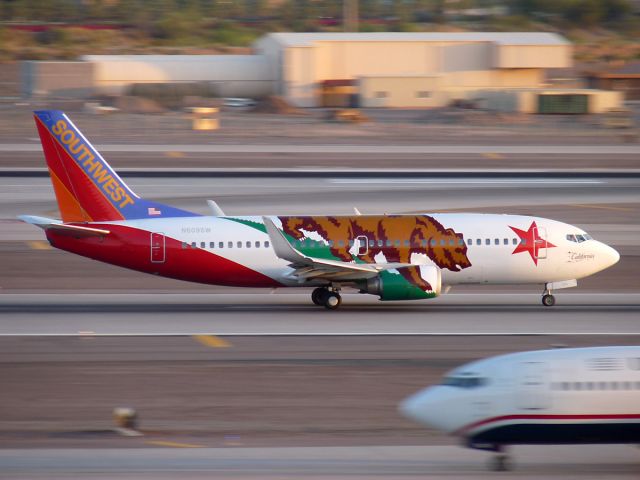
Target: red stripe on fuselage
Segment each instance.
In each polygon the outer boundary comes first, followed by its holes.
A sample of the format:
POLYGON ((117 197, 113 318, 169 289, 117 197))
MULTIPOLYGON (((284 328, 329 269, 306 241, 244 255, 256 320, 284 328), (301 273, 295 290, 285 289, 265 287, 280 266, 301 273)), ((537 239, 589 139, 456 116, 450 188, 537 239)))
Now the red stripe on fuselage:
POLYGON ((208 251, 196 248, 182 248, 182 242, 165 236, 165 261, 161 263, 151 263, 151 232, 123 225, 101 224, 91 223, 89 227, 110 230, 110 234, 103 237, 94 237, 76 238, 67 233, 63 234, 48 229, 46 233, 47 237, 54 247, 107 263, 139 271, 176 279, 207 284, 248 287, 278 287, 283 285, 268 276, 208 251))
POLYGON ((640 414, 587 414, 565 415, 559 415, 542 414, 538 415, 509 415, 489 418, 475 422, 459 429, 454 434, 464 436, 470 431, 489 424, 515 420, 530 420, 534 421, 541 420, 568 420, 572 421, 579 420, 586 420, 590 421, 597 420, 629 420, 633 419, 640 420, 640 414))

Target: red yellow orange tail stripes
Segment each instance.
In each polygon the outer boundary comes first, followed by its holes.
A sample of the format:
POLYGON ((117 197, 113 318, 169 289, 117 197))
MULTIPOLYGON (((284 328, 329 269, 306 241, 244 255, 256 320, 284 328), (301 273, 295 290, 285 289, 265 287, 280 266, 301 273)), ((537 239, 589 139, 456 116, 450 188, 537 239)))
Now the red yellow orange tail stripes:
POLYGON ((165 217, 195 216, 196 214, 165 205, 140 199, 126 184, 109 165, 63 112, 52 110, 34 112, 38 130, 63 221, 68 222, 83 222, 165 217))

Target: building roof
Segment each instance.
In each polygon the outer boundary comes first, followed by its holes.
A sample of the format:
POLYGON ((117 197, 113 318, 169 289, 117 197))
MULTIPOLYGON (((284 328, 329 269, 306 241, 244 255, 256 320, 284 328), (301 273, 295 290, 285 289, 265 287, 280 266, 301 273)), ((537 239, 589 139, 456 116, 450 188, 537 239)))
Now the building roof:
POLYGON ((314 43, 323 41, 340 42, 488 42, 503 45, 546 45, 557 46, 571 44, 568 40, 558 34, 545 32, 382 32, 360 33, 286 33, 280 32, 266 35, 266 37, 274 40, 286 46, 310 46, 314 43))

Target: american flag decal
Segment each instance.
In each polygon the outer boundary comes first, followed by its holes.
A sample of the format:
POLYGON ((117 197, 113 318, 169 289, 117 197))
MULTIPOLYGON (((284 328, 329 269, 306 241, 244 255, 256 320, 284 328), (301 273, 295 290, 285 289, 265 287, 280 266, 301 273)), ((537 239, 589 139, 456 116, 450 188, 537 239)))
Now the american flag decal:
POLYGON ((161 215, 161 211, 157 209, 154 207, 149 207, 148 210, 148 215, 161 215))

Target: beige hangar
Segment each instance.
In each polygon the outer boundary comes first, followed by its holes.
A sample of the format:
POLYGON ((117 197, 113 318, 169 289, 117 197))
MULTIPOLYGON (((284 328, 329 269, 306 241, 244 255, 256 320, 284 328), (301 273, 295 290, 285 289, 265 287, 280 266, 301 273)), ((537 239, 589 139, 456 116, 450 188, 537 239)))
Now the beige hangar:
POLYGON ((543 86, 545 69, 570 67, 571 63, 571 44, 561 36, 551 33, 523 32, 508 32, 406 33, 387 32, 381 33, 275 33, 264 36, 254 44, 255 53, 267 57, 274 70, 273 91, 300 107, 321 106, 321 86, 329 82, 352 82, 358 105, 365 107, 431 107, 444 106, 456 99, 468 98, 478 91, 539 88, 543 86))

